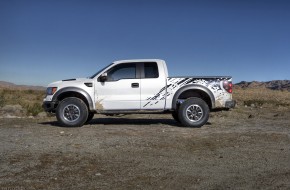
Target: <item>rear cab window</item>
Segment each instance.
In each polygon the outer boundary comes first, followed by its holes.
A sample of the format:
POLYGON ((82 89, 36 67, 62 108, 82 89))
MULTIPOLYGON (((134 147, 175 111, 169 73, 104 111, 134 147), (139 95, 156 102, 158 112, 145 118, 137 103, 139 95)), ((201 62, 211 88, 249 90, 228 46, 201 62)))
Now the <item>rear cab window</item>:
POLYGON ((145 62, 144 65, 144 78, 158 78, 159 76, 158 66, 156 62, 145 62))

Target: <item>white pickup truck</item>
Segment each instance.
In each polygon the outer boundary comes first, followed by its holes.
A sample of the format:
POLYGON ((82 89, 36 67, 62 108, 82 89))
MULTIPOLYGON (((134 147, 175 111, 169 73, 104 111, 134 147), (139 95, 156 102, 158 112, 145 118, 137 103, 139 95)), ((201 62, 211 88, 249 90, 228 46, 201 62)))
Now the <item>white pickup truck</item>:
POLYGON ((43 106, 46 111, 55 113, 58 121, 63 126, 77 127, 83 125, 92 119, 95 113, 106 114, 155 113, 172 113, 173 118, 184 126, 191 127, 200 127, 208 121, 210 109, 223 108, 227 109, 235 107, 235 102, 232 98, 232 78, 227 76, 203 77, 168 77, 167 67, 165 61, 156 59, 144 59, 142 60, 128 60, 116 61, 109 65, 92 76, 88 78, 69 79, 55 82, 48 85, 46 96, 43 102, 43 106))

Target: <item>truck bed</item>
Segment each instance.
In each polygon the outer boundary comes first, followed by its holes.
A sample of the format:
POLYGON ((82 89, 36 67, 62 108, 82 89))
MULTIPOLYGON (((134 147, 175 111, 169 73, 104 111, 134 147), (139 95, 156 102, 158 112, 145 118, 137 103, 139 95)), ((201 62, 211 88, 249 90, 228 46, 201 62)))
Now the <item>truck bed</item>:
POLYGON ((157 92, 154 96, 147 98, 148 102, 147 103, 143 105, 143 108, 149 107, 162 101, 166 100, 165 110, 166 109, 171 109, 172 107, 172 101, 176 92, 181 88, 188 85, 198 85, 203 86, 209 89, 213 95, 215 100, 216 100, 215 105, 218 107, 224 107, 225 105, 226 100, 232 99, 232 95, 226 91, 223 87, 223 81, 227 80, 225 81, 231 82, 233 77, 229 76, 185 76, 181 77, 177 76, 178 77, 168 77, 167 79, 166 86, 165 86, 158 91, 157 92))

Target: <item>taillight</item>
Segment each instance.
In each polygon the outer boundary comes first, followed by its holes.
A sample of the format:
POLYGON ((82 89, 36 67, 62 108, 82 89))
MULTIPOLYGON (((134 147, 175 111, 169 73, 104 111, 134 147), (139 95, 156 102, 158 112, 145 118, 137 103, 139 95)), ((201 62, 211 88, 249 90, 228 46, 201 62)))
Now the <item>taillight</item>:
POLYGON ((228 81, 224 81, 223 83, 223 87, 227 92, 232 93, 233 89, 232 90, 233 87, 232 82, 228 81))

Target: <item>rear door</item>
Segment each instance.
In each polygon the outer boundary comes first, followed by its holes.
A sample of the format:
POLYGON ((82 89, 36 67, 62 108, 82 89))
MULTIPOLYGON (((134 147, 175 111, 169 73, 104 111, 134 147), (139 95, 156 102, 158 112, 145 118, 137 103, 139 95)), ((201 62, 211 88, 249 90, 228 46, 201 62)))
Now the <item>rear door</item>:
POLYGON ((160 109, 164 109, 165 105, 166 93, 166 80, 163 73, 159 72, 164 70, 161 70, 161 66, 156 63, 158 62, 145 62, 141 64, 141 109, 143 110, 160 109))
POLYGON ((117 65, 116 65, 107 71, 107 81, 103 82, 96 82, 96 88, 95 86, 97 96, 96 107, 99 110, 140 110, 140 74, 138 64, 134 63, 122 63, 117 65))

